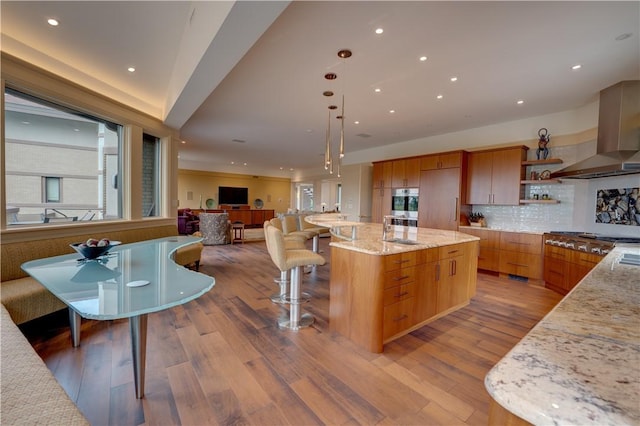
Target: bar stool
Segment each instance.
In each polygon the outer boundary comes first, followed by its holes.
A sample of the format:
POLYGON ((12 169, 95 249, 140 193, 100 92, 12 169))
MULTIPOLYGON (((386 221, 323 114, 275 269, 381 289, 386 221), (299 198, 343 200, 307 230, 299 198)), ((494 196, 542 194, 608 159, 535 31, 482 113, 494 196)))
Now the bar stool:
POLYGON ((267 248, 273 262, 282 271, 291 270, 291 284, 290 294, 287 300, 290 306, 290 311, 289 318, 284 317, 278 319, 278 324, 280 328, 284 328, 295 330, 310 326, 314 321, 314 317, 307 313, 302 314, 300 305, 303 301, 300 290, 302 279, 302 268, 306 265, 325 265, 325 259, 320 255, 309 250, 303 249, 286 249, 284 237, 281 231, 273 226, 266 227, 267 248))
MULTIPOLYGON (((270 296, 270 300, 275 303, 282 304, 287 303, 287 288, 289 281, 289 270, 280 271, 280 276, 273 279, 279 286, 279 292, 270 296)), ((305 249, 305 238, 295 236, 288 238, 284 236, 286 250, 297 249, 305 249)), ((279 219, 274 218, 269 221, 264 222, 263 227, 265 234, 265 242, 267 246, 267 250, 269 250, 269 240, 267 237, 267 228, 274 225, 277 229, 281 229, 273 223, 279 224, 279 219)), ((303 297, 309 297, 304 292, 303 297)))

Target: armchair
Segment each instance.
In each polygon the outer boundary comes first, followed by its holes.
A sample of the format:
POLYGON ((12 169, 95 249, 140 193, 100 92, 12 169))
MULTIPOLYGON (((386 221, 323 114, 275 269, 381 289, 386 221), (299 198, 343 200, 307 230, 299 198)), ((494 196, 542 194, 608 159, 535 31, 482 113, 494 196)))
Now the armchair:
POLYGON ((178 209, 178 218, 177 216, 178 224, 178 230, 179 234, 183 234, 190 235, 199 230, 199 217, 192 212, 188 207, 184 209, 178 209))

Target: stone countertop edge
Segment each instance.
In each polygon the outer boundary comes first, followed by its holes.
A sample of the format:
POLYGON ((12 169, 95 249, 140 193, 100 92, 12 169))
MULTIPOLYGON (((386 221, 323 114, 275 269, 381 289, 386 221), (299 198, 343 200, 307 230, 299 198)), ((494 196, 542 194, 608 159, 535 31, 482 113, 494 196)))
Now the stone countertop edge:
MULTIPOLYGON (((411 240, 415 244, 406 244, 382 241, 382 225, 373 223, 362 223, 357 228, 355 241, 349 239, 352 229, 348 225, 342 240, 330 242, 330 246, 373 255, 389 255, 461 243, 480 241, 478 237, 455 231, 441 230, 437 229, 397 226, 393 226, 393 234, 389 237, 411 240)), ((337 239, 342 237, 333 234, 337 239)))
POLYGON ((503 358, 492 369, 485 378, 485 387, 494 400, 510 412, 533 424, 625 425, 640 424, 640 267, 618 263, 624 253, 640 255, 640 244, 619 244, 503 358))

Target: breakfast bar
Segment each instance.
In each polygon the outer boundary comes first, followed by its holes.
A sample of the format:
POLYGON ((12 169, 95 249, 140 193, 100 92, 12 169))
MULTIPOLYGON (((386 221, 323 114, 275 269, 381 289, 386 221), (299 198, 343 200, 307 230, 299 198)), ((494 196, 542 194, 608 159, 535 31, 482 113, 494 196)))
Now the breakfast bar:
POLYGON ((459 232, 442 230, 390 225, 383 239, 383 224, 332 222, 325 218, 319 221, 315 215, 305 220, 318 225, 324 224, 331 228, 332 239, 331 243, 330 302, 329 322, 330 330, 342 334, 358 345, 374 353, 382 353, 384 344, 402 336, 432 321, 467 305, 476 290, 478 244, 479 238, 459 232))

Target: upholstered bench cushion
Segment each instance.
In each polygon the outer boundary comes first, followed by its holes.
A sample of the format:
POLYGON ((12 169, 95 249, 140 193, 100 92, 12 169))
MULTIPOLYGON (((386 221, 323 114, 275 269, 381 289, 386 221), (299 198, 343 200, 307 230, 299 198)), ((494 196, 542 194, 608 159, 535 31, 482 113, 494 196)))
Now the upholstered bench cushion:
POLYGON ((66 305, 46 289, 34 279, 30 277, 23 278, 2 282, 1 291, 1 300, 10 314, 13 321, 17 324, 21 324, 34 318, 37 318, 62 309, 66 308, 66 305))
POLYGON ((18 328, 13 322, 7 310, 0 304, 0 320, 1 338, 0 343, 1 361, 1 405, 0 412, 2 424, 11 425, 88 425, 89 423, 78 409, 18 328))

